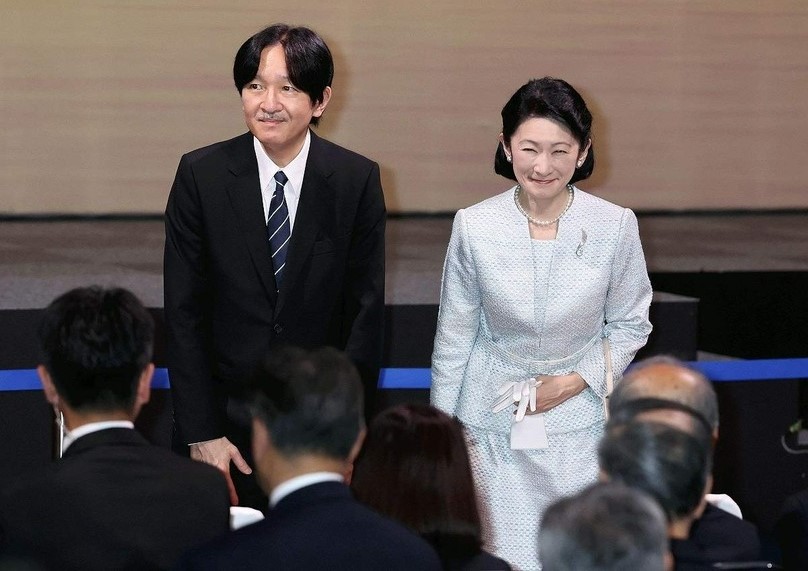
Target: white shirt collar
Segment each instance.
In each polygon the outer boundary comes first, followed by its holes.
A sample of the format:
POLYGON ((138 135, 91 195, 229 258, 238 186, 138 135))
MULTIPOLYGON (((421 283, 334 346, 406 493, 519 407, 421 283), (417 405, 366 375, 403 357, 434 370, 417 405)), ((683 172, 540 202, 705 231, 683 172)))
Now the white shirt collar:
POLYGON ((276 165, 268 155, 259 140, 253 136, 254 148, 257 160, 264 212, 264 220, 268 218, 270 201, 275 189, 274 175, 279 170, 283 171, 288 180, 284 188, 284 194, 289 212, 290 226, 293 229, 309 152, 311 140, 311 132, 307 130, 303 145, 297 156, 288 164, 282 168, 276 165))
POLYGON ((272 490, 270 496, 270 507, 275 507, 281 499, 298 490, 311 485, 319 483, 332 481, 337 482, 344 482, 344 477, 340 474, 333 472, 327 472, 315 472, 295 477, 281 483, 272 490))
POLYGON ((66 451, 71 444, 81 437, 96 432, 112 428, 123 428, 134 429, 134 424, 130 421, 119 421, 104 421, 89 423, 80 426, 73 430, 66 433, 64 438, 63 451, 66 451))

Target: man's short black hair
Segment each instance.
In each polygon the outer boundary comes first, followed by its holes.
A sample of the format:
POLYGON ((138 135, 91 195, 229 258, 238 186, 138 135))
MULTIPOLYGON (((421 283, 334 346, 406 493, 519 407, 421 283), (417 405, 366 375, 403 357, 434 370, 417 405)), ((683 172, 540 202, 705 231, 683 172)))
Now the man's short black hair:
POLYGON ((347 458, 364 425, 363 388, 356 368, 341 351, 328 347, 310 350, 289 346, 282 346, 272 350, 261 365, 249 389, 252 414, 267 428, 273 444, 280 453, 289 457, 308 454, 318 454, 329 458, 343 460, 347 458))
MULTIPOLYGON (((265 48, 279 45, 283 48, 289 79, 295 87, 308 94, 313 104, 322 103, 325 88, 330 86, 333 80, 334 66, 332 55, 324 40, 311 29, 304 27, 292 27, 286 24, 278 23, 265 28, 244 42, 235 56, 233 71, 235 87, 241 93, 244 87, 255 78, 258 72, 262 52, 265 48)), ((312 117, 311 124, 317 125, 320 117, 312 117)))
POLYGON ((134 294, 122 288, 104 288, 94 286, 70 290, 53 301, 45 310, 39 329, 39 337, 45 366, 59 395, 76 411, 132 411, 139 378, 151 359, 154 339, 154 324, 151 316, 134 294))

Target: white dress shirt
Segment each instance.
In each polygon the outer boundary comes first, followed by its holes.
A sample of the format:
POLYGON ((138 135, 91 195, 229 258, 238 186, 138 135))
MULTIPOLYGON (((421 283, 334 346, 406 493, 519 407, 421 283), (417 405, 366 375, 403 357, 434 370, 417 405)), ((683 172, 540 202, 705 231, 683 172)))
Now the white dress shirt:
POLYGON ((282 170, 286 176, 288 180, 284 188, 284 194, 289 214, 290 231, 293 230, 296 217, 296 212, 299 201, 311 141, 310 132, 307 130, 303 145, 299 153, 289 164, 282 168, 276 165, 268 155, 258 139, 253 138, 255 152, 258 164, 259 176, 264 212, 264 220, 268 219, 270 202, 275 189, 275 184, 274 176, 278 170, 282 170))
POLYGON ((102 421, 100 422, 95 422, 82 425, 71 431, 66 432, 63 443, 62 452, 66 451, 71 444, 81 437, 89 434, 95 432, 112 428, 123 428, 134 429, 134 424, 129 421, 102 421))
POLYGON ((295 477, 285 481, 280 484, 273 489, 270 495, 270 507, 276 506, 283 498, 296 491, 303 488, 314 484, 331 481, 338 482, 344 482, 344 477, 340 474, 333 472, 322 471, 324 472, 315 472, 295 477))

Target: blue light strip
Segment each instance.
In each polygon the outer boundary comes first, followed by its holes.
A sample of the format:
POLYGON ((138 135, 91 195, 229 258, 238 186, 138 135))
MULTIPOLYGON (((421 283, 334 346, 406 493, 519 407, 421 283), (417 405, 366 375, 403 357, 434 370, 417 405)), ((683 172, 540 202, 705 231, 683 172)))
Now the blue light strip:
MULTIPOLYGON (((767 380, 808 379, 808 358, 794 358, 790 359, 774 359, 690 362, 688 364, 699 370, 714 382, 762 381, 767 380)), ((387 390, 406 389, 429 389, 431 382, 430 368, 386 368, 381 370, 378 388, 387 390)), ((17 370, 0 370, 0 392, 11 391, 40 390, 41 384, 35 369, 19 369, 17 370)), ((157 368, 152 383, 152 389, 169 389, 169 382, 167 368, 157 368)))
POLYGON ((0 391, 13 391, 36 390, 41 390, 42 387, 39 378, 35 369, 20 369, 18 370, 0 370, 0 391))
POLYGON ((385 368, 380 371, 379 388, 384 389, 429 389, 431 385, 431 370, 428 368, 385 368))
MULTIPOLYGON (((37 373, 35 369, 18 369, 16 370, 0 370, 0 392, 9 391, 20 391, 41 390, 42 386, 37 373)), ((155 371, 152 381, 152 388, 159 389, 169 389, 169 384, 167 369, 158 367, 155 371)))
POLYGON ((700 371, 713 382, 797 379, 808 379, 808 358, 792 358, 787 359, 734 360, 730 361, 704 361, 690 362, 689 364, 700 371))

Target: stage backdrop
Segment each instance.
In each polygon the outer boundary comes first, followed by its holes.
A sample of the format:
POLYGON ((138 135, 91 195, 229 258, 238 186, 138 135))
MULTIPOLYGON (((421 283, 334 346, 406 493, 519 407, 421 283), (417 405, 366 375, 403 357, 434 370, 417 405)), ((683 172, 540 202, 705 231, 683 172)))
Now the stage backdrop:
POLYGON ((552 74, 566 79, 582 91, 595 113, 596 176, 582 185, 614 201, 642 210, 808 208, 808 160, 808 3, 803 0, 613 0, 469 2, 465 0, 339 0, 140 0, 4 0, 0 9, 0 214, 97 213, 161 213, 180 153, 243 132, 240 102, 230 78, 233 55, 244 39, 265 25, 277 21, 309 25, 326 37, 336 59, 335 96, 320 129, 321 134, 380 162, 389 209, 394 212, 454 211, 506 188, 508 183, 492 173, 492 157, 499 129, 499 111, 512 92, 529 78, 552 74))

